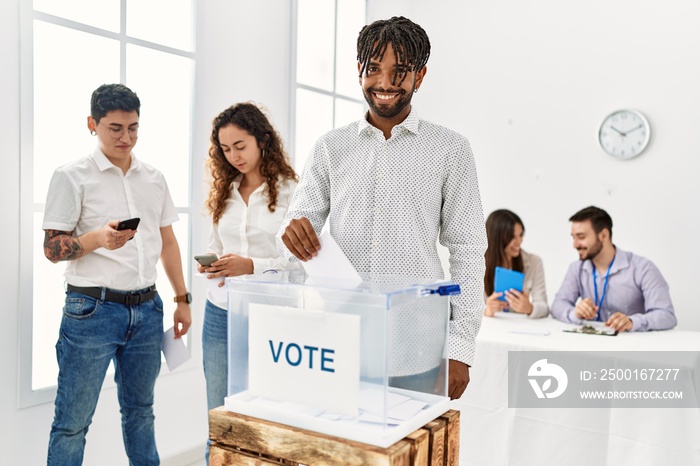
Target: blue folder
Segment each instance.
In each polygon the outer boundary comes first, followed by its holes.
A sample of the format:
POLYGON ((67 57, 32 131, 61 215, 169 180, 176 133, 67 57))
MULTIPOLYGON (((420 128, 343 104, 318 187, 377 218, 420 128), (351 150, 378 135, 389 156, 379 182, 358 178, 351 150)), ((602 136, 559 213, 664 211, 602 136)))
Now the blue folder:
POLYGON ((524 273, 496 266, 495 270, 494 283, 494 292, 500 292, 504 293, 499 299, 506 302, 505 296, 505 292, 512 289, 522 292, 523 291, 524 273))

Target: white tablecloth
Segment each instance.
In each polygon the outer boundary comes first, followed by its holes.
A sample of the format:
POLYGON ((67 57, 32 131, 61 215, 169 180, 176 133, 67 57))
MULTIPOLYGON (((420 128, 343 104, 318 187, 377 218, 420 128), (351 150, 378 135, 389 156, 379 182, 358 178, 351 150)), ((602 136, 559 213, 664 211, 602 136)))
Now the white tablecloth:
POLYGON ((477 343, 475 364, 470 370, 471 382, 462 398, 453 402, 453 408, 461 410, 460 465, 531 465, 535 466, 564 465, 651 465, 700 466, 700 408, 614 408, 610 409, 558 408, 508 408, 508 351, 700 351, 700 333, 675 330, 658 332, 624 333, 614 337, 565 333, 563 329, 575 327, 552 319, 530 319, 514 313, 497 313, 496 317, 484 319, 477 343), (549 331, 548 336, 514 332, 538 332, 549 331))

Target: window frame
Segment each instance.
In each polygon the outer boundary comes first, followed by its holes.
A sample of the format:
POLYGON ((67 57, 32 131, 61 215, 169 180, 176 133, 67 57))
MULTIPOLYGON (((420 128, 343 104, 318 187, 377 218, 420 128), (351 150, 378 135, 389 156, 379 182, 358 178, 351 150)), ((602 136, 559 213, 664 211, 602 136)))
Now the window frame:
MULTIPOLYGON (((298 90, 301 89, 333 98, 332 115, 332 128, 336 128, 336 104, 339 99, 354 103, 358 103, 367 108, 366 102, 361 98, 352 98, 337 92, 337 81, 336 77, 337 69, 338 15, 338 0, 334 0, 334 28, 333 51, 333 90, 330 91, 301 83, 297 82, 297 60, 298 10, 299 2, 305 0, 293 0, 290 17, 291 21, 290 30, 290 73, 292 77, 290 81, 290 110, 289 114, 290 128, 290 138, 289 145, 290 149, 294 150, 294 155, 291 161, 294 167, 296 163, 296 138, 297 131, 296 110, 296 95, 298 90)), ((365 23, 367 20, 367 1, 365 0, 365 23)), ((298 171, 300 175, 304 167, 298 167, 298 171)))
MULTIPOLYGON (((119 41, 119 57, 120 83, 126 82, 126 49, 129 44, 190 59, 192 60, 192 70, 190 96, 191 108, 189 119, 190 135, 188 149, 188 206, 176 207, 177 213, 187 215, 188 243, 179 245, 182 253, 189 259, 192 248, 193 221, 197 210, 193 207, 196 194, 192 184, 196 171, 193 165, 194 138, 195 79, 194 72, 197 60, 196 43, 190 52, 133 37, 126 35, 127 17, 126 12, 127 0, 120 0, 120 21, 119 32, 114 32, 35 10, 31 1, 20 2, 20 190, 19 288, 18 293, 19 311, 18 405, 20 409, 53 402, 56 395, 57 385, 37 389, 33 389, 32 379, 33 375, 34 270, 33 263, 34 255, 42 252, 33 250, 34 214, 44 211, 45 205, 34 200, 34 41, 34 20, 119 41)), ((114 387, 115 383, 110 377, 106 377, 102 389, 114 387)), ((183 272, 188 285, 192 282, 191 266, 183 272)), ((196 22, 196 0, 193 0, 192 18, 194 34, 196 22)))

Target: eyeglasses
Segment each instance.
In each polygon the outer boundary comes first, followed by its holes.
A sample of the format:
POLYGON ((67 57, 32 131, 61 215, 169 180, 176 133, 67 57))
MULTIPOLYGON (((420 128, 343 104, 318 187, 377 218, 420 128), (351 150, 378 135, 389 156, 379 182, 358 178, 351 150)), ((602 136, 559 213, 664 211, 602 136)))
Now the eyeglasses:
POLYGON ((139 127, 137 126, 131 126, 127 128, 122 127, 118 128, 107 126, 106 127, 111 138, 116 139, 120 138, 128 131, 129 136, 132 140, 138 137, 138 133, 139 127))

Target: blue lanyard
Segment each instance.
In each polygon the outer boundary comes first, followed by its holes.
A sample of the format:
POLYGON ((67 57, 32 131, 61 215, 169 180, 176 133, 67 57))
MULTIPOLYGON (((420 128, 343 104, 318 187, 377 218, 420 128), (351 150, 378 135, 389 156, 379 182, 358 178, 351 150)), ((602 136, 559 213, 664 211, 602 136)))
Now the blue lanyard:
POLYGON ((608 268, 605 276, 602 295, 600 301, 598 301, 598 290, 596 276, 596 269, 595 265, 591 259, 592 269, 595 298, 595 304, 597 308, 596 321, 600 321, 600 317, 602 305, 606 295, 609 279, 610 272, 615 260, 616 256, 615 254, 608 268))

